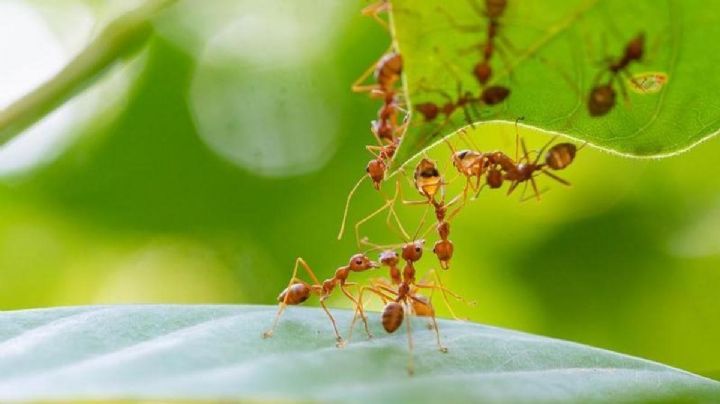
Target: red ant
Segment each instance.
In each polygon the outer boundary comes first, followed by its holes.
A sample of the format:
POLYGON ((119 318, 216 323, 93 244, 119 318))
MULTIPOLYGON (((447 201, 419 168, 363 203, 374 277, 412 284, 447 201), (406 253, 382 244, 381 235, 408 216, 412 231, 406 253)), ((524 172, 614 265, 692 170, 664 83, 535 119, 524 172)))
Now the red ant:
POLYGON ((349 205, 355 192, 366 178, 370 178, 375 189, 379 190, 382 182, 384 181, 388 163, 392 158, 399 144, 401 133, 408 122, 398 125, 397 120, 397 111, 401 109, 398 104, 394 87, 395 82, 400 79, 402 71, 402 56, 394 52, 388 52, 378 62, 361 75, 352 86, 353 92, 364 92, 368 91, 375 96, 382 95, 384 102, 378 113, 378 120, 371 122, 371 130, 380 145, 374 146, 366 146, 367 150, 375 157, 368 162, 366 169, 367 176, 363 176, 353 187, 347 197, 340 230, 338 235, 338 239, 342 238, 349 209, 349 205), (374 69, 376 84, 368 85, 361 85, 374 69))
POLYGON ((516 157, 514 161, 502 152, 493 152, 488 155, 489 166, 487 176, 487 183, 490 188, 500 188, 504 180, 512 181, 507 193, 509 195, 522 183, 530 183, 537 199, 540 200, 540 194, 535 181, 535 174, 539 172, 569 187, 570 183, 548 170, 562 170, 573 162, 577 149, 573 143, 560 143, 548 148, 555 138, 552 139, 541 148, 536 157, 532 162, 524 140, 519 137, 518 126, 519 119, 515 121, 516 133, 516 157), (522 146, 523 156, 518 158, 518 143, 522 146), (544 163, 540 162, 540 158, 544 158, 544 163), (544 154, 546 149, 549 150, 544 154))
POLYGON ((472 124, 472 120, 469 109, 471 106, 476 115, 480 114, 474 106, 483 100, 474 96, 469 92, 463 92, 458 83, 458 94, 457 99, 453 99, 449 94, 441 90, 430 90, 438 93, 448 101, 441 105, 431 102, 419 103, 415 105, 415 109, 421 114, 426 122, 434 121, 439 115, 445 115, 445 121, 448 122, 457 109, 461 109, 468 124, 472 124))
POLYGON ((411 320, 406 315, 412 313, 418 316, 431 318, 431 328, 435 333, 438 350, 443 353, 447 353, 448 349, 442 344, 433 306, 428 298, 418 293, 418 290, 422 288, 447 290, 443 287, 438 285, 415 282, 415 273, 413 262, 419 260, 422 254, 422 248, 413 243, 407 243, 403 248, 403 257, 407 263, 402 278, 394 289, 381 282, 374 282, 369 286, 362 287, 358 299, 359 303, 353 323, 352 329, 363 304, 363 297, 365 292, 371 292, 379 296, 385 305, 381 314, 381 322, 385 332, 392 333, 398 330, 404 321, 407 329, 409 353, 407 370, 410 375, 414 374, 413 353, 413 343, 411 329, 411 320))
POLYGON ((485 5, 484 9, 476 0, 470 0, 470 5, 480 17, 488 17, 488 22, 486 27, 474 25, 469 26, 458 23, 450 14, 443 10, 450 22, 456 29, 467 32, 476 32, 484 30, 485 34, 485 41, 473 47, 480 47, 482 54, 482 58, 473 68, 472 73, 483 89, 481 97, 486 104, 491 105, 495 105, 500 103, 506 99, 510 94, 510 90, 506 87, 497 85, 485 88, 492 76, 491 59, 497 47, 496 39, 499 37, 500 23, 500 19, 504 13, 507 7, 507 0, 485 0, 485 5))
POLYGON ((421 201, 402 201, 406 204, 427 204, 433 207, 437 222, 436 229, 440 239, 434 244, 433 251, 437 257, 443 269, 449 269, 449 264, 454 252, 453 242, 449 240, 450 228, 449 220, 459 213, 464 205, 467 194, 467 189, 448 202, 445 201, 445 187, 446 183, 440 174, 435 162, 427 158, 423 158, 416 167, 413 182, 418 192, 426 199, 421 201), (447 212, 449 207, 461 200, 462 197, 463 203, 448 215, 447 212), (435 197, 439 194, 439 200, 435 197))
MULTIPOLYGON (((265 339, 272 336, 282 314, 288 305, 298 305, 307 300, 312 293, 318 295, 320 304, 332 323, 338 347, 344 346, 344 341, 339 332, 335 320, 324 303, 337 286, 348 299, 350 299, 357 308, 359 303, 345 287, 354 284, 346 281, 351 272, 362 272, 369 269, 380 267, 377 263, 370 260, 365 254, 355 254, 350 259, 348 264, 337 269, 333 277, 326 279, 321 283, 307 263, 301 258, 297 258, 288 286, 278 295, 279 308, 271 328, 262 334, 265 339), (314 283, 309 283, 297 277, 299 265, 303 267, 314 283)), ((367 331, 369 329, 364 314, 360 311, 367 331)))
POLYGON ((628 67, 632 62, 641 60, 644 53, 645 36, 642 32, 629 41, 624 50, 623 56, 616 60, 608 59, 606 68, 598 73, 598 74, 593 82, 598 83, 605 73, 610 73, 610 78, 606 84, 596 84, 591 90, 588 99, 588 109, 591 116, 602 116, 608 113, 614 106, 616 102, 616 94, 612 83, 617 80, 624 97, 627 101, 628 97, 626 87, 619 77, 621 73, 627 76, 634 82, 628 71, 628 67))

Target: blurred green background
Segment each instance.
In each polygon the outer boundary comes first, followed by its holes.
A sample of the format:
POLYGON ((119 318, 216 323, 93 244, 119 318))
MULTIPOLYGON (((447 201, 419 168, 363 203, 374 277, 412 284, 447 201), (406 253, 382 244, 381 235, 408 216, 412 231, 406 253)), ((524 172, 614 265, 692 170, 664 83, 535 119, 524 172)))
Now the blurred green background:
MULTIPOLYGON (((368 97, 349 92, 350 83, 388 48, 389 36, 373 21, 358 14, 365 2, 317 0, 182 1, 158 20, 156 34, 132 61, 114 68, 94 86, 0 150, 0 308, 4 310, 61 305, 120 303, 272 303, 287 281, 295 258, 302 255, 321 276, 330 276, 356 249, 352 233, 341 242, 335 240, 347 192, 363 172, 369 156, 362 146, 370 142, 369 124, 379 105, 368 97)), ((713 139, 680 156, 657 161, 624 159, 586 147, 564 175, 574 184, 571 189, 543 180, 550 191, 537 203, 486 191, 459 215, 451 230, 457 253, 450 271, 441 275, 450 288, 478 303, 474 308, 456 304, 456 310, 473 321, 571 340, 659 361, 720 379, 720 299, 720 178, 717 165, 720 141, 713 139)), ((90 40, 106 22, 141 2, 68 0, 63 2, 4 0, 0 4, 0 106, 4 106, 48 78, 90 40)), ((500 127, 475 133, 475 141, 486 147, 513 150, 514 128, 500 127)), ((351 223, 381 205, 382 198, 365 183, 352 205, 351 223)), ((364 228, 364 233, 382 242, 401 242, 380 221, 364 228)), ((546 141, 546 135, 523 132, 534 149, 546 141)), ((450 169, 447 149, 434 152, 444 169, 450 169)), ((429 250, 420 271, 437 265, 429 250)), ((423 209, 409 206, 403 217, 417 217, 423 209)), ((448 311, 438 303, 441 316, 448 311)))

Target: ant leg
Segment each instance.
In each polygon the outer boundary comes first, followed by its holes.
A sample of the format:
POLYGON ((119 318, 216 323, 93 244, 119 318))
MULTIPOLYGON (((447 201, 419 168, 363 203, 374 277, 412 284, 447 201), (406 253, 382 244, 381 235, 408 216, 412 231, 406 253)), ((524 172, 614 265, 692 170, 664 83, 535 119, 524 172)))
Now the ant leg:
MULTIPOLYGON (((447 353, 449 349, 442 344, 441 339, 439 332, 439 328, 437 322, 434 312, 430 306, 431 318, 431 323, 430 327, 434 330, 439 351, 443 353, 447 353)), ((427 303, 413 296, 409 297, 416 302, 422 304, 427 305, 427 303)))
POLYGON ((379 14, 382 12, 388 11, 390 7, 389 0, 379 0, 379 1, 368 6, 367 6, 361 10, 361 15, 373 18, 380 26, 389 31, 390 31, 389 25, 386 21, 379 17, 379 14))
MULTIPOLYGON (((401 222, 400 218, 395 209, 395 202, 389 208, 389 212, 386 220, 386 224, 391 228, 390 221, 391 215, 394 219, 400 232, 401 237, 405 240, 410 240, 410 237, 401 222)), ((396 181, 396 192, 393 197, 393 201, 395 201, 401 196, 402 192, 400 181, 398 178, 396 181)))
POLYGON ((408 374, 412 376, 414 373, 413 350, 413 341, 411 331, 410 305, 405 300, 405 318, 404 320, 406 324, 407 333, 408 341, 408 346, 409 352, 407 370, 408 370, 408 374))
POLYGON ((339 240, 341 240, 344 234, 347 218, 349 212, 349 208, 351 200, 356 191, 363 182, 369 176, 363 175, 359 181, 355 184, 349 193, 347 197, 343 215, 339 232, 337 238, 339 240))
POLYGON ((546 175, 550 177, 564 185, 568 186, 572 186, 570 182, 566 180, 547 170, 543 169, 542 172, 546 175))
POLYGON ((483 32, 486 27, 482 24, 472 25, 474 24, 464 24, 460 23, 448 12, 443 8, 437 6, 436 10, 445 15, 447 19, 449 24, 455 29, 461 32, 470 33, 474 33, 483 32))
POLYGON ((519 184, 521 182, 517 181, 513 181, 508 190, 507 194, 509 196, 515 189, 519 184))
POLYGON ((537 165, 546 149, 559 137, 555 134, 549 141, 544 144, 542 148, 538 151, 536 158, 532 164, 537 165))
POLYGON ((373 337, 369 328, 368 322, 361 303, 352 296, 347 290, 344 285, 340 285, 340 289, 345 296, 352 301, 360 315, 364 325, 365 330, 369 338, 373 337))
POLYGON ((539 191, 538 190, 536 182, 534 177, 532 177, 531 176, 530 181, 531 184, 536 197, 537 201, 540 201, 541 199, 541 195, 539 191))
POLYGON ((323 309, 331 321, 336 338, 336 347, 340 348, 344 347, 346 344, 339 332, 336 322, 334 318, 325 304, 323 298, 320 299, 320 304, 323 309))
MULTIPOLYGON (((295 263, 292 275, 285 290, 290 288, 297 281, 308 284, 297 277, 298 267, 302 266, 317 286, 321 284, 312 270, 302 257, 298 257, 295 263)), ((272 325, 271 328, 263 333, 263 338, 268 338, 272 336, 276 328, 280 318, 284 311, 287 305, 287 301, 289 297, 289 293, 287 293, 283 301, 279 303, 279 308, 272 325)))
POLYGON ((432 284, 428 285, 420 284, 416 284, 415 286, 421 289, 430 289, 434 291, 436 289, 440 290, 443 301, 453 319, 462 321, 466 321, 468 319, 458 317, 451 305, 446 293, 449 292, 442 284, 438 275, 435 270, 431 270, 436 281, 439 285, 432 284))
POLYGON ((474 122, 470 114, 469 110, 467 106, 463 106, 462 110, 467 123, 468 123, 469 127, 470 125, 474 130, 475 126, 474 122))
POLYGON ((468 0, 468 2, 473 9, 479 17, 484 18, 488 17, 487 16, 486 10, 483 10, 483 7, 476 1, 478 0, 468 0))
POLYGON ((287 305, 285 302, 280 302, 279 305, 278 312, 277 312, 272 324, 271 328, 263 333, 263 338, 271 338, 276 328, 280 318, 282 315, 287 305))
POLYGON ((386 209, 390 208, 395 202, 395 196, 394 198, 386 201, 382 206, 372 213, 359 221, 355 225, 355 231, 356 241, 358 248, 362 248, 360 241, 360 227, 365 223, 384 211, 386 209))
MULTIPOLYGON (((374 72, 377 67, 378 60, 372 64, 366 71, 362 73, 360 77, 354 81, 351 88, 353 92, 370 92, 380 89, 379 84, 373 84, 363 85, 362 83, 366 81, 369 76, 374 72)), ((384 55, 392 50, 392 45, 382 54, 384 55)))
POLYGON ((623 98, 627 107, 631 107, 630 98, 626 86, 621 77, 615 76, 613 76, 613 80, 617 81, 619 86, 620 87, 623 98))

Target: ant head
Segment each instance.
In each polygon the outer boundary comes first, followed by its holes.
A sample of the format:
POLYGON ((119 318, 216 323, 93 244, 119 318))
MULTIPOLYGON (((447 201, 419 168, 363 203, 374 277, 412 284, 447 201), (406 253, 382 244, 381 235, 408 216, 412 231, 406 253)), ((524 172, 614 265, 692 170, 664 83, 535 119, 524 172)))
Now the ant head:
POLYGON ((616 94, 611 84, 606 84, 593 87, 588 100, 588 108, 591 116, 602 116, 608 113, 615 104, 616 94))
POLYGON ((370 260, 366 255, 360 253, 352 256, 350 259, 348 266, 351 271, 355 271, 357 272, 366 270, 371 268, 375 268, 379 267, 379 264, 375 262, 370 260))
POLYGON ((375 188, 379 190, 381 184, 385 176, 386 166, 385 162, 381 159, 372 159, 368 164, 366 168, 366 172, 371 179, 375 188))
POLYGON ((422 256, 424 244, 424 240, 415 240, 417 241, 406 243, 402 248, 402 258, 409 262, 415 262, 419 260, 422 256))
POLYGON ((381 264, 389 267, 393 267, 397 265, 399 261, 399 256, 397 252, 393 250, 385 250, 379 255, 379 260, 381 264))

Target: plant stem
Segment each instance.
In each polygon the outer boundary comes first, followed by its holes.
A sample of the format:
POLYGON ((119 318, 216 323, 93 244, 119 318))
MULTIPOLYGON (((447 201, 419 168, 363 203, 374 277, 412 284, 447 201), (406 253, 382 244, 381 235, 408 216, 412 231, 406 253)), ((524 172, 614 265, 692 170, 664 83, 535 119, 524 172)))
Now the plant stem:
POLYGON ((83 50, 56 75, 0 112, 0 145, 7 143, 23 131, 93 83, 113 64, 123 58, 130 55, 146 42, 152 33, 151 19, 161 10, 177 0, 148 0, 145 4, 115 19, 83 50))

